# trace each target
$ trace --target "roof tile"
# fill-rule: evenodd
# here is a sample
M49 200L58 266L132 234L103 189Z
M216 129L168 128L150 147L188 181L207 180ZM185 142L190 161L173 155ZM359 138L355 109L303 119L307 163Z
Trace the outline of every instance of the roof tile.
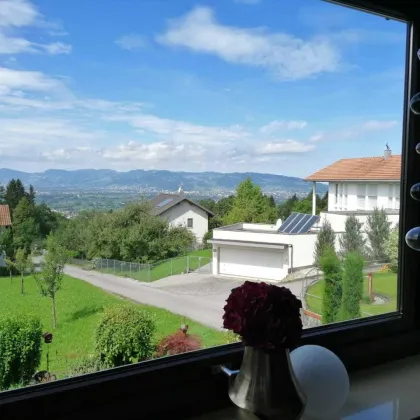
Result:
M401 155L394 155L385 160L384 157L370 157L362 158L342 159L324 168L305 178L305 181L318 181L322 182L335 181L351 181L364 180L369 181L373 180L386 181L399 181L401 177Z
M12 224L10 215L9 206L7 205L0 205L0 226L11 226Z

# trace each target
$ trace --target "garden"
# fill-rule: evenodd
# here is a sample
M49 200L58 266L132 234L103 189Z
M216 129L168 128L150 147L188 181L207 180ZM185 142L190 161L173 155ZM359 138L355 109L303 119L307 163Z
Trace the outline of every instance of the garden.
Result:
M116 317L122 316L119 309L128 310L128 315L138 316L135 313L141 313L145 316L137 324L145 323L152 326L142 333L146 336L151 333L150 342L152 346L149 350L148 359L156 356L154 349L163 339L180 331L181 325L188 325L188 336L194 337L196 347L202 348L226 344L227 334L207 327L189 319L159 308L143 305L135 304L120 297L109 294L85 282L64 275L61 289L56 296L57 328L52 329L51 301L46 297L42 296L33 275L24 277L24 294L21 293L21 277L0 277L0 323L8 319L40 319L42 333L49 332L54 335L51 343L42 342L42 351L40 363L36 371L46 370L53 373L59 378L67 377L71 374L77 364L95 354L95 344L98 328L105 316L110 316L109 311L116 311ZM118 329L107 332L113 340L118 334ZM137 333L134 325L132 331L125 331L124 334ZM129 361L133 362L143 358L140 356ZM49 356L49 365L47 370L47 353ZM111 347L109 341L104 347ZM103 360L107 361L107 356L103 355ZM0 366L0 378L2 373ZM113 365L108 363L107 367Z

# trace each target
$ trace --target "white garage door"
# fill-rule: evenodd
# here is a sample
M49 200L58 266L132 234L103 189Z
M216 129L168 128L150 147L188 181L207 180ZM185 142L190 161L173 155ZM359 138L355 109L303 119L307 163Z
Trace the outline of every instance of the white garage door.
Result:
M233 276L242 277L257 278L263 280L279 280L284 278L287 274L287 266L284 265L284 257L287 256L287 251L279 250L236 247L220 247L219 262L219 274Z

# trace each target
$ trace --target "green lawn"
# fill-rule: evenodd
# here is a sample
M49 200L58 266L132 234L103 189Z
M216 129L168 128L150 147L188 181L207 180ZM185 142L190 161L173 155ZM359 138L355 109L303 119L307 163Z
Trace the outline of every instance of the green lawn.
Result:
M193 251L184 256L169 259L153 265L151 270L145 269L140 270L138 264L133 263L130 271L130 263L119 264L119 263L114 264L113 260L109 260L109 268L97 268L98 271L110 274L114 274L119 276L132 278L144 282L155 281L173 275L185 273L187 269L192 270L196 270L211 262L212 254L212 249L201 250ZM89 261L81 267L88 269L92 269L92 265ZM200 257L204 257L200 264ZM189 268L187 266L189 261Z
M51 330L51 304L49 299L40 295L34 279L30 276L25 278L25 295L20 294L20 278L13 278L12 283L9 277L0 277L0 316L6 316L10 314L34 314L40 318L45 331L51 331L54 335L53 342L50 347L50 370L60 376L65 374L69 364L73 364L75 360L92 353L94 345L94 333L104 308L113 305L133 305L155 315L157 327L155 341L174 332L184 323L189 324L189 333L199 335L202 339L203 347L210 347L226 343L226 334L215 330L183 317L158 308L133 303L120 297L109 294L83 281L66 276L63 282L63 288L57 295L57 310L58 324L56 330ZM45 368L46 353L44 347L41 369Z
M376 294L387 297L389 300L385 304L375 305L363 303L361 305L362 316L376 315L396 311L397 309L397 275L394 273L373 273L373 290ZM308 288L308 291L306 297L306 302L308 309L316 313L321 314L322 310L322 300L324 283L323 279ZM368 296L368 281L365 277L364 286L364 295Z

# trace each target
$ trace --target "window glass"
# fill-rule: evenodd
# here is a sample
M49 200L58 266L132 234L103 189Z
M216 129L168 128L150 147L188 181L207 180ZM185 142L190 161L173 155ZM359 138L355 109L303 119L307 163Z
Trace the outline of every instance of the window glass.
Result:
M247 280L271 282L289 287L302 301L302 319L305 328L387 313L397 310L398 224L406 37L406 24L317 0L276 1L272 0L154 1L102 0L99 6L80 0L0 0L0 253L0 333L0 364L11 371L0 379L0 390L49 381L238 341L238 337L223 329L222 312L230 291ZM324 271L329 258L336 271ZM13 331L22 331L19 341Z

